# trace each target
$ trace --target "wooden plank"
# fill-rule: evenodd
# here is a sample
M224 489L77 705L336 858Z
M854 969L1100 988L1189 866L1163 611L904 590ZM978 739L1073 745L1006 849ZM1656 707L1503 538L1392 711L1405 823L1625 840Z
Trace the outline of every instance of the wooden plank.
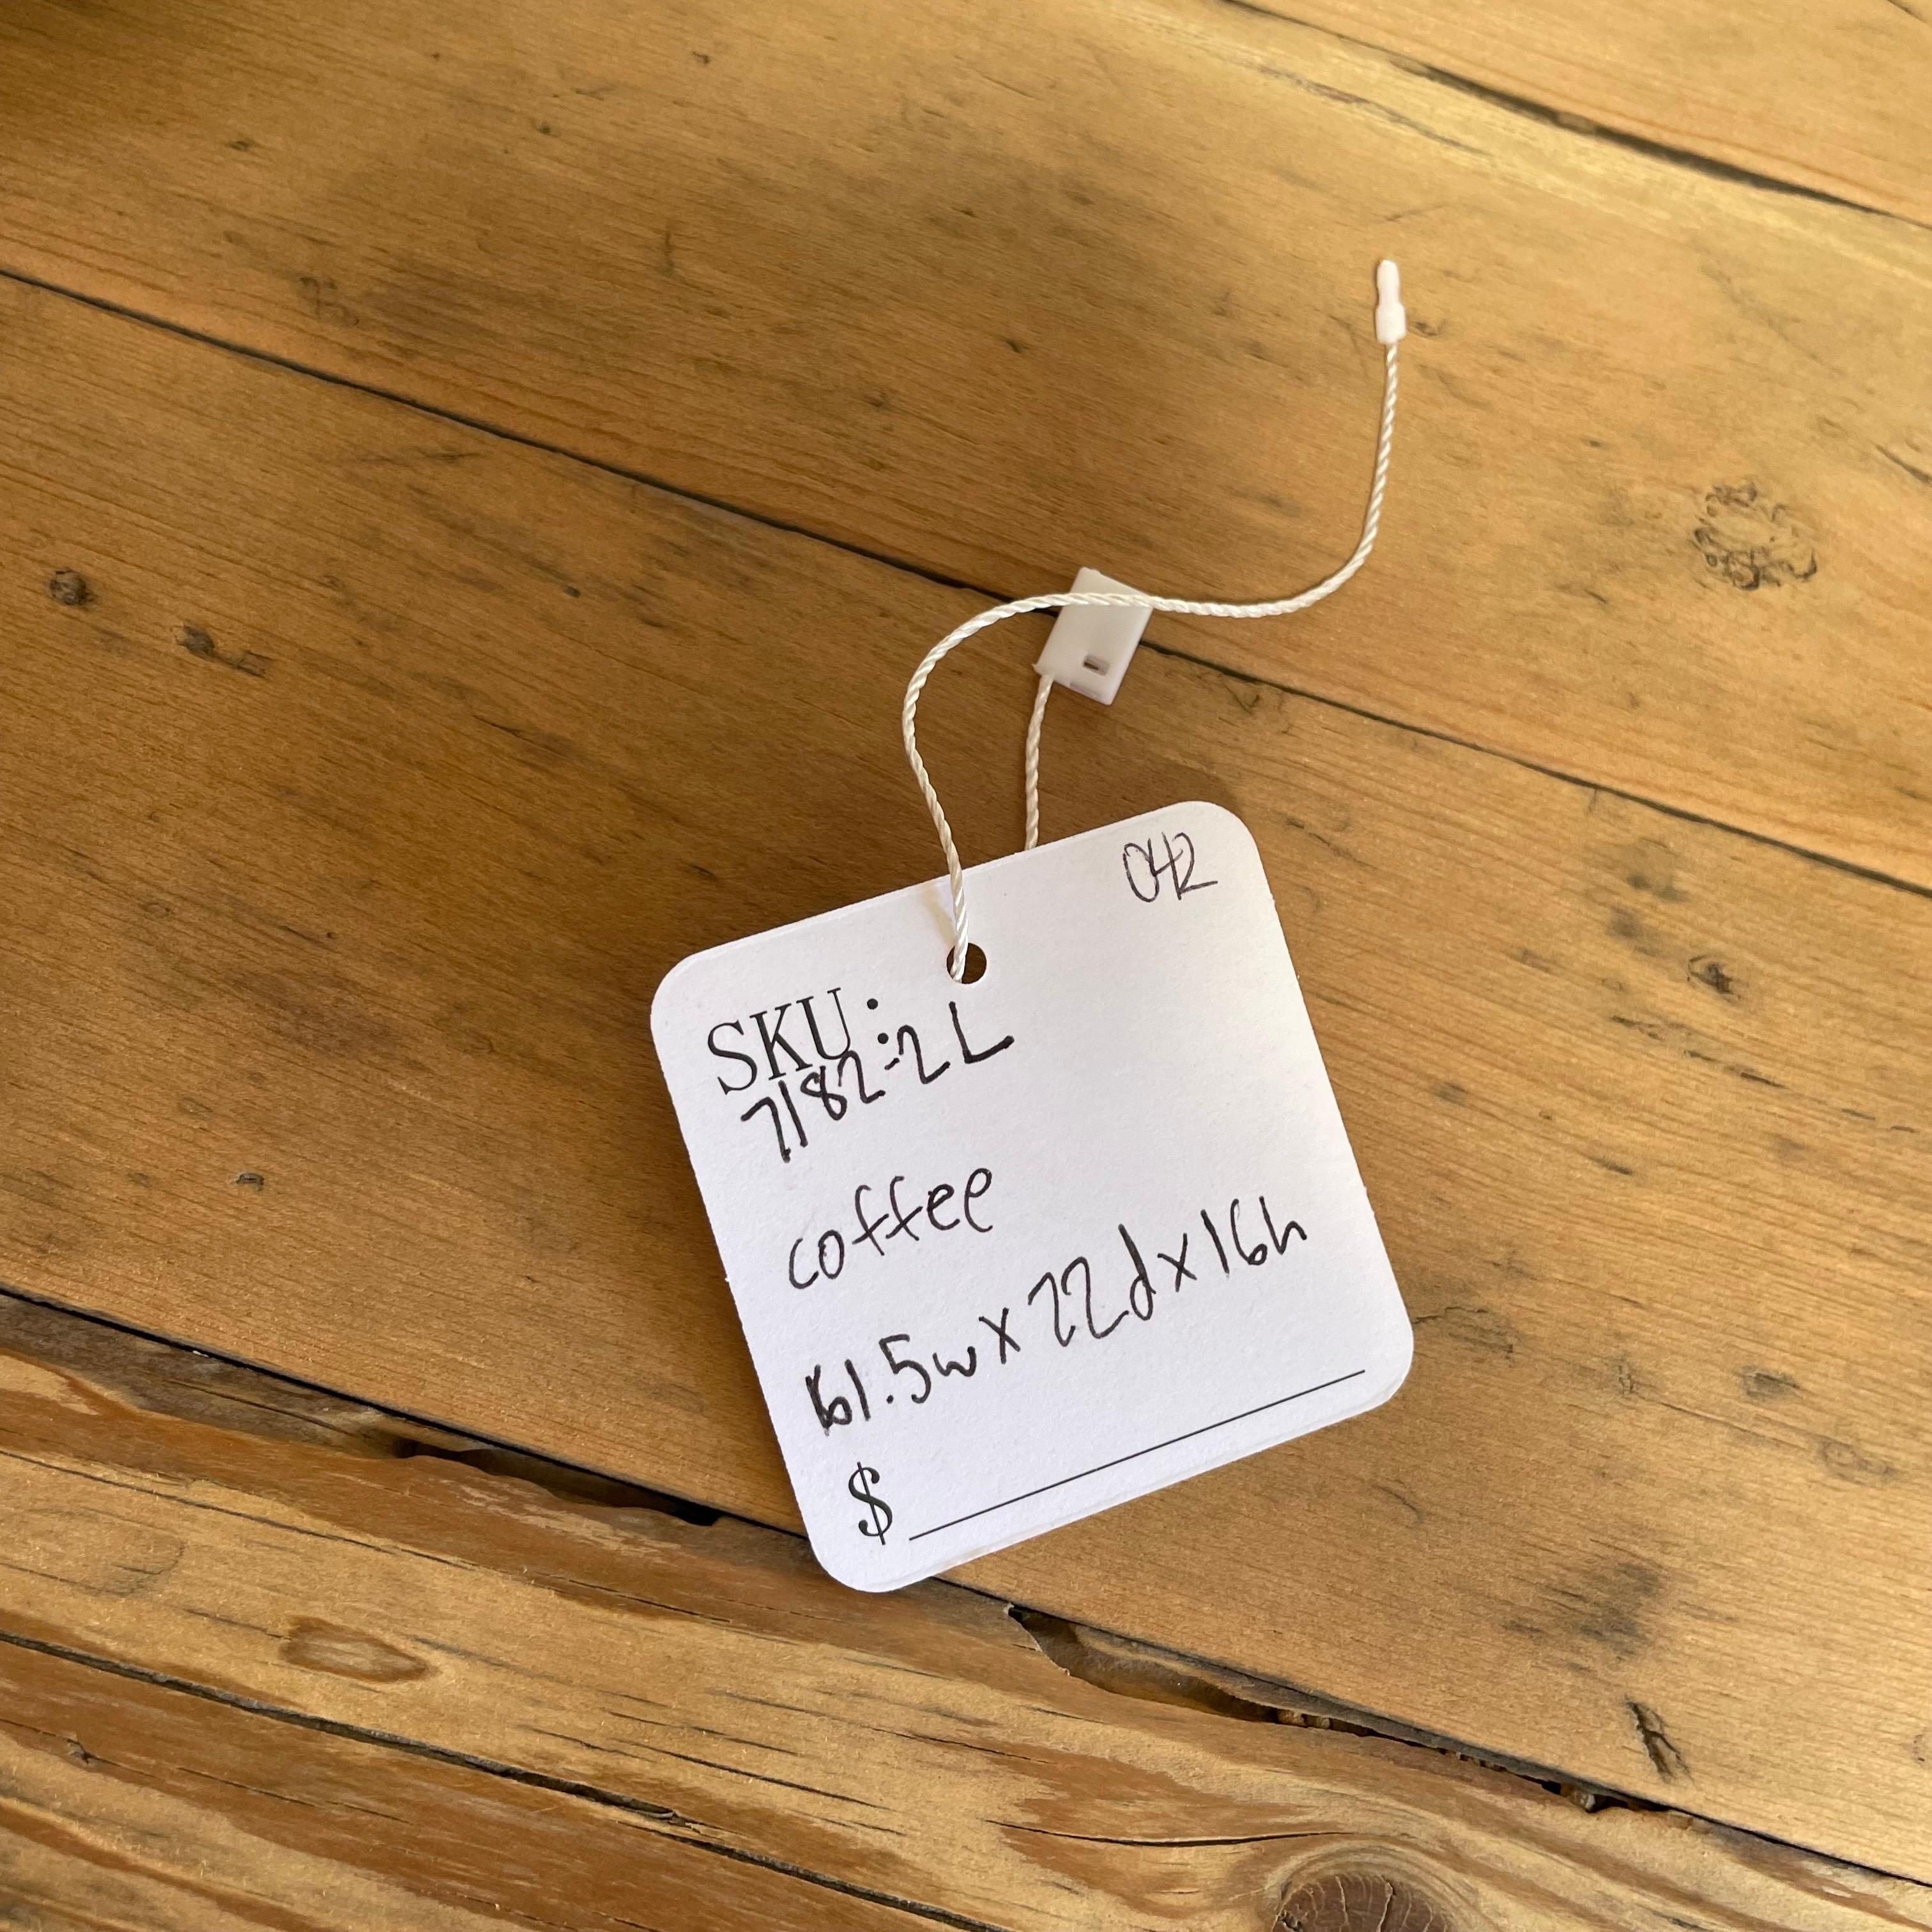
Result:
M698 1529L651 1510L590 1504L436 1455L393 1455L400 1426L218 1364L158 1365L146 1349L0 1298L0 1549L8 1578L0 1631L206 1688L214 1702L1 1646L0 1828L21 1832L25 1869L59 1905L110 1880L188 1890L194 1914L127 1917L144 1927L278 1923L265 1906L303 1905L302 1925L467 1927L495 1908L516 1922L731 1928L763 1906L784 1927L882 1924L884 1914L778 1875L772 1862L922 1909L1001 1926L1355 1932L1378 1922L1431 1932L1702 1924L1825 1932L1932 1924L1932 1891L1665 1813L1613 1806L1591 1813L1534 1784L1411 1744L1277 1722L1268 1706L1215 1694L1170 1660L1141 1660L1156 1702L1069 1676L993 1601L944 1584L876 1599L831 1584L789 1537L728 1522ZM290 1727L288 1716L348 1727L348 1737Z
M1932 95L1932 40L1919 0L1846 0L1826 7L1776 0L1750 14L1685 9L1660 0L1632 0L1613 9L1586 10L1540 0L1510 0L1474 9L1428 0L1297 0L1292 14L1504 95L1528 109L1671 150L1692 166L1701 159L1932 225L1932 123L1923 110ZM1289 16L1291 9L1255 0L1267 10Z
M0 26L0 167L10 212L0 264L572 449L702 495L1004 592L1060 586L1080 563L1184 594L1264 594L1319 576L1353 544L1370 452L1378 362L1366 326L1370 263L1400 254L1418 321L1384 550L1342 599L1288 625L1160 625L1196 655L1928 885L1932 877L1932 716L1924 706L1924 614L1932 598L1932 236L1905 224L1701 174L1534 121L1322 32L1218 0L1052 0L1019 10L955 3L891 17L872 4L473 8L206 4L190 24L122 0L82 9L26 0ZM1806 100L1853 55L1792 68ZM1696 22L1670 71L1698 87Z
M46 1932L467 1932L506 1925L605 1932L640 1926L732 1932L898 1932L916 1922L901 1910L752 1862L721 1857L678 1826L592 1796L560 1792L411 1751L325 1732L0 1641L0 1922ZM38 1548L72 1550L65 1528L33 1524ZM293 1604L283 1607L291 1628L302 1624Z
M769 1522L794 1519L645 1031L651 989L682 952L930 874L934 854L896 742L908 650L973 608L962 593L467 430L17 289L0 310L0 542L19 562L0 590L13 652L0 885L14 913L0 1279ZM1529 771L1153 652L1112 711L1066 704L1048 721L1048 836L1192 794L1228 803L1254 826L1419 1336L1416 1370L1400 1400L1370 1418L1007 1553L974 1574L1016 1598L1796 1840L1915 1872L1925 1854L1924 1537L1932 1477L1913 1382L1924 1356L1932 902ZM1016 749L1031 679L992 652L944 670L929 702L934 766L972 851L1017 842Z

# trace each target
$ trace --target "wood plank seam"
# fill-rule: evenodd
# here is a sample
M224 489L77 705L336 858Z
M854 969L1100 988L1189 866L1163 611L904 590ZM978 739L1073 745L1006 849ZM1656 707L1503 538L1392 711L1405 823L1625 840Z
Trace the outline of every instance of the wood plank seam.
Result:
M155 315L0 266L0 278L210 348L403 407L419 414L658 491L671 498L724 512L766 530L800 537L948 589L969 591L998 604L1021 593L977 584L893 554L674 484L650 472L636 470L391 390L202 332ZM1258 689L1270 690L1431 740L1490 758L1590 793L1616 797L1688 824L1706 826L1862 879L1932 899L1931 886L1626 788L1597 781L1486 742L1280 679L1268 677L1150 636L1142 640L1148 651L1211 670ZM908 666L915 661L918 638L908 639ZM1897 466L1918 476L1912 466L1883 452Z
M1628 1792L1403 1724L1399 1720L1156 1646L1091 1630L958 1578L952 1585L1000 1605L1052 1664L1080 1681L1117 1694L1145 1695L1147 1684L1158 1683L1160 1697L1246 1721L1302 1724L1385 1739L1484 1766L1567 1797L1587 1812L1610 1804L1649 1811L1670 1808L1690 1817L1702 1816L1684 1807L1665 1808ZM580 1474L617 1492L628 1507L649 1508L701 1527L721 1520L766 1528L754 1520L575 1466L397 1409L371 1412L418 1432L420 1442L398 1433L394 1454L442 1456L474 1468L491 1468L476 1452L514 1462L515 1476L566 1501L580 1494ZM83 1324L107 1338L130 1340L220 1363L251 1378L331 1401L356 1401L356 1398L89 1311L68 1307L8 1282L0 1282L0 1298L44 1311L62 1322ZM221 1694L112 1661L0 1633L0 1639L221 1701ZM447 1756L395 1734L368 1732L367 1740ZM236 1698L236 1706L278 1715L274 1708ZM1112 1659L1093 1647L1096 1636L1115 1648ZM488 1770L490 1764L458 1754L450 1760ZM291 1721L327 1724L284 1712Z
M712 1529L586 1504L554 1466L550 1486L402 1460L396 1418L367 1406L0 1296L0 1429L23 1481L0 1488L10 1514L0 1560L24 1582L0 1675L28 1701L0 1715L13 1826L36 1904L76 1904L120 1871L202 1896L197 1855L214 1852L210 1897L238 1904L312 1897L318 1872L417 1879L466 1910L506 1908L498 1886L514 1885L591 1932L588 1872L467 1839L458 1863L362 1852L362 1834L415 1822L411 1789L473 1779L470 1814L503 1821L538 1816L507 1795L521 1787L577 1843L657 1848L619 1855L594 1885L596 1929L620 1926L682 1859L692 1897L730 1897L697 1850L730 1847L745 1884L816 1883L830 1870L850 1910L899 1911L964 1928L1207 1923L1232 1932L1333 1932L1370 1922L1384 1892L1406 1901L1402 1924L1651 1924L1666 1904L1700 1922L1855 1932L1873 1924L1931 1924L1932 1892L1870 1865L1816 1863L1777 1838L1714 1827L1671 1806L1578 1808L1460 1756L1231 1707L1213 1684L1177 1682L1166 1657L1088 1628L1036 1621L1024 1637L994 1598L934 1583L890 1600L838 1591L806 1559L801 1541L726 1520ZM106 1476L128 1499L111 1517L63 1486ZM746 1802L745 1783L814 1792L832 1808L761 1796ZM1041 1640L1065 1637L1098 1666L1069 1672ZM1322 1889L1368 1887L1370 1919ZM126 1853L181 1840L172 1858L130 1868ZM182 1520L205 1493L242 1507ZM209 1637L206 1624L232 1624L238 1649Z
M1656 140L1564 110L1410 56L1382 42L1258 0L1220 0L1238 10L1318 34L1387 58L1406 74L1462 92L1497 107L1586 139L1600 140L1667 165L1687 168L1708 176L1766 192L1794 196L1930 230L1932 224L1894 209L1726 161L1686 147Z
M1664 1811L1736 1828L1684 1805L1666 1806L1625 1790L1402 1723L1401 1720L1144 1642L1083 1627L961 1578L948 1581L1000 1606L1052 1664L1080 1681L1114 1694L1155 1696L1237 1720L1340 1730L1477 1764L1561 1796L1587 1812L1608 1807ZM568 1500L579 1491L574 1466L398 1410L373 1411L444 1442L413 1442L399 1434L394 1453L434 1454L486 1469L491 1466L449 1438L514 1464L514 1476ZM648 1508L701 1527L722 1520L764 1528L753 1520L587 1470L580 1473L621 1493L628 1507ZM62 1320L83 1322L109 1337L131 1338L170 1351L190 1346L94 1312L70 1309L2 1282L0 1296L42 1310ZM1654 1712L1633 1700L1628 1708L1646 1752L1662 1775L1681 1768L1681 1756ZM355 1400L339 1391L264 1370L217 1351L190 1350L270 1384L278 1382L328 1400ZM0 1640L20 1642L81 1662L224 1700L222 1694L103 1659L0 1634ZM518 1778L522 1773L392 1735L345 1730L341 1732ZM331 1730L327 1722L238 1698L236 1706ZM1906 1876L1867 1865L1880 1876Z
M1149 636L1142 639L1142 647L1175 660L1190 663L1243 683L1324 706L1370 722L1505 763L1593 794L1613 797L1685 823L1742 838L1870 882L1932 899L1932 887L1822 851L1612 784L1597 781L1507 750L1312 689L1231 666Z
M1678 1810L1687 1816L1700 1815L1530 1762L1410 1726L1393 1717L1339 1702L1297 1687L1264 1679L1148 1642L1094 1630L1020 1604L1009 1603L1006 1610L1052 1662L1082 1681L1116 1694L1174 1701L1242 1721L1283 1724L1388 1740L1484 1766L1541 1787L1589 1812L1613 1806L1648 1811Z
M1100 302L1063 302L1029 269L1040 227L951 212L903 186L856 223L801 150L740 210L718 138L772 89L755 55L801 84L836 28L754 31L686 89L704 34L694 21L625 53L668 87L676 132L599 106L552 125L544 74L612 50L592 31L547 31L506 62L489 38L432 19L386 68L325 86L315 110L417 124L426 106L435 152L464 164L397 234L360 200L385 172L381 136L336 161L232 133L233 114L313 134L308 94L229 26L216 36L230 79L143 151L144 217L76 254L71 220L94 160L54 142L65 178L18 152L28 206L7 254L28 271L574 444L708 494L914 555L968 580L1048 588L1081 554L1145 560L1128 574L1175 584L1225 579L1224 562L1330 526L1333 494L1280 446L1301 410L1339 424L1351 376L1338 298L1379 222L1411 221L1402 242L1451 342L1419 368L1439 388L1440 428L1408 471L1408 537L1481 569L1411 649L1388 644L1430 577L1365 583L1364 602L1298 634L1295 666L1314 685L1794 839L1922 879L1912 775L1925 761L1910 692L1911 563L1874 533L1922 511L1880 446L1916 463L1910 339L1924 238L1594 143L1592 150L1317 26L1166 0L1099 22L1070 0L1070 38L1114 41L1164 82L1120 182L1134 213L1075 214L1076 283ZM1862 194L1856 114L1820 173L1802 140L1760 152L1723 84L1732 52L1767 66L1760 32L1705 60L1678 58L1675 20L1599 20L1646 88L1692 83L1730 139L1645 104L1604 106L1583 47L1529 64L1544 0L1510 0L1500 28L1438 44L1423 0L1288 0L1437 70L1753 166ZM970 46L818 74L857 96L807 139L837 139L875 87L923 104L917 127L874 130L898 184L947 179L942 143L965 139L992 194L1010 144L1034 156L1050 131L1024 88L949 101L928 63L976 76ZM728 241L749 218L804 238L827 218L855 260L899 263L883 304L849 304L817 250L772 286L736 283ZM50 22L47 40L105 100L144 84L128 44ZM490 248L470 218L506 196L527 217L479 306L447 300ZM1168 255L1160 298L1132 322L1105 293L1150 233ZM967 295L892 392L866 373L922 338L934 262ZM1030 421L1058 448L1122 472L1106 488L1069 495L1064 460L1012 473ZM1252 158L1173 139L1162 105L1252 126ZM1468 517L1459 476L1480 447L1488 474L1520 479L1523 501ZM1300 228L1298 182L1268 158L1300 149L1338 171ZM1061 63L1068 129L1106 110L1104 76ZM568 191L589 228L552 262L542 208ZM1174 439L1168 463L1138 472L1119 426L1139 418ZM976 421L962 501L940 436L962 410ZM1078 212L1077 149L1052 136L1061 168L1030 178ZM477 145L477 101L533 128L531 141ZM1518 614L1534 617L1551 662L1522 664L1505 634ZM1205 197L1228 220L1210 243L1167 208ZM22 106L59 89L28 40ZM1810 658L1806 623L1844 625L1846 651ZM1863 99L1861 70L1840 60L1815 83ZM1852 346L1838 310L1894 318ZM1030 287L1030 340L1013 332L1010 291ZM1582 710L1536 699L1553 674L1575 686ZM771 303L797 319L760 344L757 319ZM1230 636L1210 652L1249 664L1268 650ZM1295 272L1312 274L1319 302L1280 299ZM819 397L848 420L828 436L803 397ZM1762 670L1765 704L1726 704ZM978 62L1024 60L995 34ZM1548 379L1526 394L1517 374L1527 358ZM1283 260L1283 217L1303 238Z
M560 1499L591 1499L652 1510L699 1528L722 1520L754 1522L688 1497L652 1489L614 1474L531 1452L510 1442L454 1429L433 1418L397 1408L361 1404L361 1399L316 1382L259 1366L236 1356L116 1318L98 1310L70 1306L8 1281L0 1281L0 1315L10 1302L64 1324L80 1324L104 1336L220 1364L248 1378L326 1403L357 1403L370 1414L406 1426L411 1434L398 1433L392 1452L400 1459L419 1455L446 1457L482 1471L532 1483ZM296 1411L257 1402L250 1406L322 1427ZM224 1399L239 1402L242 1399L228 1390Z
M312 1732L404 1754L642 1817L688 1847L791 1878L965 1932L1003 1932L989 1922L860 1886L780 1860L716 1843L676 1810L578 1780L560 1778L518 1766L448 1749L398 1734L345 1724L21 1634L0 1630L0 1643Z
M1391 54L1408 71L1472 95L1492 105L1586 139L1601 140L1654 160L1762 192L1798 197L1903 224L1910 227L1932 230L1932 226L1904 213L1755 170L1586 118L1426 64L1410 64Z
M541 454L561 459L689 503L734 516L770 530L804 538L946 588L966 590L1004 602L1004 595L878 548L873 548L787 519L742 508L732 501L669 482L652 472L614 463L482 418L430 403L406 394L193 327L187 324L2 265L0 280L76 303L135 325L148 327L204 347L401 407L411 412Z
M0 1630L1 1643L314 1732L401 1753L625 1812L648 1820L683 1844L968 1932L1001 1932L990 1922L850 1883L796 1864L718 1844L701 1834L697 1822L674 1810L583 1780L564 1778L391 1732L342 1722L9 1630ZM1586 1811L1622 1808L1709 1826L1767 1847L1805 1852L1808 1848L1741 1828L1692 1810L1566 1778L1558 1772L1531 1766L1449 1740L1438 1739L1364 1712L1305 1718L1282 1706L1253 1706L1247 1714L1200 1696L1186 1675L1198 1661L1114 1638L1121 1651L1148 1654L1175 1666L1173 1701L1231 1721L1288 1724L1298 1727L1334 1730L1473 1764L1562 1796ZM1040 1642L1040 1624L1060 1624L1060 1619L1018 1615L1013 1618L1054 1665L1078 1680L1112 1694L1131 1696L1104 1671L1072 1668L1066 1655ZM1908 1875L1834 1856L1834 1863L1877 1879L1914 1882ZM1222 1840L1174 1840L1173 1844L1237 1844L1305 1834L1288 1833ZM1224 1674L1204 1663L1198 1665L1202 1684ZM1086 1839L1084 1842L1147 1844L1155 1840ZM948 1586L1000 1601L968 1583ZM1286 1687L1274 1687L1282 1697L1299 1697Z
M946 1585L1000 1606L1048 1662L1070 1677L1109 1695L1176 1704L1232 1721L1334 1730L1476 1766L1561 1796L1586 1813L1612 1808L1676 1816L1738 1833L1741 1828L1681 1804L1666 1805L1626 1791L1406 1724L1394 1718L1165 1648L1080 1624L1009 1599L965 1579L948 1579ZM698 1823L674 1810L582 1780L562 1778L385 1730L350 1724L2 1628L0 1642L302 1728L417 1756L647 1817L682 1842L974 1932L998 1932L984 1921L959 1916L691 1835ZM196 1349L95 1313L77 1311L0 1282L0 1298L40 1310L62 1324L83 1324L106 1340L190 1353L223 1364L253 1382L285 1387L332 1402L358 1400L212 1352ZM566 1503L579 1497L574 1466L396 1411L360 1404L384 1420L514 1458L517 1480L531 1483ZM638 1506L702 1527L721 1521L802 1542L791 1532L608 1478ZM1632 1717L1647 1752L1664 1772L1677 1749L1648 1707L1632 1702ZM394 1450L470 1460L453 1442L413 1443L398 1430ZM1836 1862L1881 1878L1913 1882L1909 1874L1832 1855ZM1809 1850L1759 1832L1740 1833L1765 1845Z

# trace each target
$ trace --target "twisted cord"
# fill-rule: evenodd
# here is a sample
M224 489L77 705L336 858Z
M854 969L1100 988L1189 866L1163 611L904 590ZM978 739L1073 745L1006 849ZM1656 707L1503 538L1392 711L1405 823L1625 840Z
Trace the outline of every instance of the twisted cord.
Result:
M964 871L948 820L916 745L916 722L918 700L934 669L955 648L993 625L1033 612L1082 606L1144 607L1154 612L1231 619L1263 618L1290 615L1316 604L1343 586L1366 562L1376 541L1389 470L1398 388L1397 343L1385 343L1384 387L1372 478L1360 538L1350 556L1331 574L1307 589L1286 598L1248 603L1178 598L1128 591L1058 592L1021 598L982 611L958 626L927 652L909 680L902 711L902 737L914 779L930 814L945 857L950 890L953 941L947 969L956 982L964 979L969 928ZM1029 723L1024 766L1028 849L1037 843L1039 742L1052 677L1042 676Z
M1041 736L1046 708L1054 680L1050 674L1042 674L1030 717L1025 743L1024 764L1024 790L1025 805L1024 850L1034 850L1038 842L1040 814L1039 774Z

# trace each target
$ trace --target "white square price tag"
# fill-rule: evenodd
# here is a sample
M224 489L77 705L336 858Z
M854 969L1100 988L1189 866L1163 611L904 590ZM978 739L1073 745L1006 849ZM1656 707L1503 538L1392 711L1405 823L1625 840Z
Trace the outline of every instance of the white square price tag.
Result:
M989 863L970 872L974 935L988 963L973 985L950 980L946 882L938 880L692 956L666 976L652 1010L655 1041L813 1550L835 1577L868 1591L892 1588L1367 1409L1391 1396L1408 1371L1412 1334L1317 1049L1255 842L1238 818L1213 805L1187 802Z

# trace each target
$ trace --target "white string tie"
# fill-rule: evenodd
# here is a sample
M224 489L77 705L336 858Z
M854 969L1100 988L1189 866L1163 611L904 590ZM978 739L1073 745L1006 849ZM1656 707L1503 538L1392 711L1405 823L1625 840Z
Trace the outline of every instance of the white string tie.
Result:
M1052 592L1024 598L986 610L962 623L928 650L910 676L902 710L902 739L914 777L928 808L944 854L950 886L952 940L947 968L954 981L963 981L968 958L968 924L964 873L950 824L916 743L916 714L920 696L938 664L958 646L994 624L1030 613L1079 606L1144 607L1154 612L1229 619L1267 618L1289 615L1310 607L1342 588L1366 563L1376 542L1389 466L1398 387L1397 348L1406 328L1396 265L1385 260L1378 265L1376 331L1384 349L1384 387L1372 482L1359 541L1348 558L1332 573L1306 590L1282 598L1246 603L1185 599L1120 590ZM1045 711L1054 678L1042 675L1029 719L1024 750L1025 849L1034 848L1039 836L1039 752Z

